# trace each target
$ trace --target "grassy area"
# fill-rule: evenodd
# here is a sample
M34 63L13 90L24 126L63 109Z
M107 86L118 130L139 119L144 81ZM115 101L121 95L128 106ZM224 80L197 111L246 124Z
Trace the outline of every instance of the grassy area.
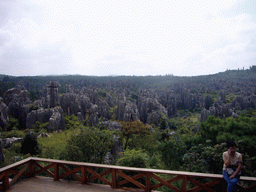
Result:
M42 150L42 152L40 156L44 158L57 159L59 159L59 156L62 151L65 150L66 144L67 144L67 140L71 137L72 133L76 132L78 130L76 129L69 129L62 132L63 133L53 134L48 134L52 136L50 137L38 138L39 145Z

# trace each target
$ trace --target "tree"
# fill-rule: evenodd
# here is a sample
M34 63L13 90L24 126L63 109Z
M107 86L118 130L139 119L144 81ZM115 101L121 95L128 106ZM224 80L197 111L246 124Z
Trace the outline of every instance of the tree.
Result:
M229 140L240 141L240 147L242 147L245 151L247 153L251 156L253 156L256 149L256 137L254 133L256 132L256 117L254 116L249 117L245 115L241 115L243 116L240 116L236 119L230 117L223 119L218 118L213 116L209 116L206 121L201 123L200 129L199 132L205 140L209 139L215 144L228 141ZM245 114L249 114L249 112L247 113L243 113ZM250 114L254 114L256 113L252 113Z
M124 151L127 148L128 142L131 137L136 134L142 136L149 135L150 133L150 126L143 124L144 123L138 120L136 121L131 121L133 122L127 121L129 122L122 121L118 121L121 123L122 127L122 134L125 139Z
M161 158L162 160L165 164L167 169L173 169L177 170L182 162L182 158L183 156L186 152L186 146L184 142L179 135L175 135L173 136L172 136L168 139L163 140L165 141L158 142L158 149L161 153Z
M40 153L41 151L39 147L39 145L37 139L37 135L35 133L29 132L31 133L26 134L22 143L21 149L21 153L25 155L27 154L36 155Z
M61 159L74 161L87 162L100 163L104 163L104 158L106 155L112 148L114 144L114 139L113 135L111 131L104 130L100 130L96 128L91 127L93 128L84 127L80 126L79 131L72 135L70 139L67 142L66 150L62 152L61 157Z

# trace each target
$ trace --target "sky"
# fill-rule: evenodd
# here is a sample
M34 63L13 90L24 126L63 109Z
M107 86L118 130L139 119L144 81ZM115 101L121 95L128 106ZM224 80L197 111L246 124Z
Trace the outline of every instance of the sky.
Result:
M213 74L231 69L247 69L251 66L256 64L256 0L145 0L41 0L0 0L0 74L19 76L24 76L76 74L94 76L125 75L132 75L139 76L172 74L176 76L193 76Z

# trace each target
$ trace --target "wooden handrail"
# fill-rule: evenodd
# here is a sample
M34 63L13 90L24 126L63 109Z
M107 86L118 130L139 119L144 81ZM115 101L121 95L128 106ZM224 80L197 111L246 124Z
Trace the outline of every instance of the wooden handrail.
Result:
M113 188L122 188L122 185L130 182L146 191L150 191L158 188L164 186L168 187L175 191L198 191L202 190L211 191L215 191L211 187L219 184L223 185L221 190L225 191L226 182L224 180L222 175L218 174L214 174L191 172L175 171L155 169L138 168L110 165L78 162L58 160L32 157L30 157L0 169L0 179L3 181L0 190L6 190L14 184L20 176L29 177L34 176L40 173L45 172L56 180L56 181L66 176L70 175L81 181L82 185L97 179L98 179L109 185ZM241 176L240 180L252 182L256 182L256 177L249 177ZM194 178L210 178L214 180L203 184ZM182 190L171 184L172 183L179 180L182 180ZM167 180L165 180L158 174L170 175L177 176ZM249 187L241 189L240 191L248 191L256 188L255 184ZM193 183L196 187L187 190L187 182ZM130 172L135 172L139 174L131 176L121 171ZM142 177L146 178L144 183L140 183L138 179ZM9 175L15 175L14 179L9 183ZM157 184L151 185L150 180L151 179L157 182ZM44 166L39 163L40 161L49 164ZM123 178L125 180L117 181L118 176ZM103 176L112 175L109 180ZM64 173L60 174L60 169L64 171ZM75 167L71 169L65 166ZM53 172L49 170L51 167L54 171ZM18 168L22 169L19 171L15 170ZM93 170L98 167L97 171ZM104 172L100 172L103 168Z

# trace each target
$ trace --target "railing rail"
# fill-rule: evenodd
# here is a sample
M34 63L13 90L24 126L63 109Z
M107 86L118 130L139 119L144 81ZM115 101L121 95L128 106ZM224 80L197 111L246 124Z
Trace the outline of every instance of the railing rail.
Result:
M191 172L176 171L153 169L126 167L110 165L76 162L30 157L23 160L0 169L0 180L2 180L2 185L0 185L0 190L8 190L21 176L32 177L41 173L46 173L56 181L67 176L73 176L83 184L89 183L96 179L98 179L114 188L122 188L124 184L132 183L145 191L151 191L163 186L167 186L174 191L181 192L189 191L192 192L203 190L213 192L217 190L213 187L217 185L222 188L217 191L226 191L226 183L224 180L222 175L216 174L199 173ZM240 191L250 192L251 191L256 191L256 184L252 185L252 186L240 189ZM256 177L246 177L242 176L240 180L253 182L256 182ZM195 178L209 178L213 180L204 183L200 182ZM181 180L181 189L171 183ZM165 180L161 175L173 175L173 178ZM194 187L188 189L188 182L193 183ZM137 174L130 176L127 172L134 172ZM13 179L9 182L9 176L14 175ZM139 179L143 177L145 178L143 184ZM117 179L119 177L123 178L123 180ZM107 178L103 176L111 175ZM155 180L152 185L151 180ZM41 162L45 163L43 166Z

